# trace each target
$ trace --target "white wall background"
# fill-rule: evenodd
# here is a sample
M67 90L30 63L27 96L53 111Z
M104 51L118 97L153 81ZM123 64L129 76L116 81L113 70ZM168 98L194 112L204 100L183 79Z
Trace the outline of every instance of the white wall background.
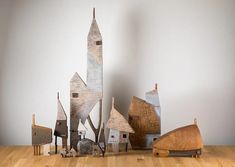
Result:
M104 48L104 111L103 120L107 121L113 95L116 99L116 108L126 115L131 98L134 94L144 99L144 93L153 88L156 81L159 85L159 91L162 108L162 132L164 133L177 127L192 123L193 119L197 118L205 144L235 144L235 39L235 1L231 0L131 0L102 0L98 1L76 0L0 0L0 144L31 144L31 115L35 113L37 123L54 129L56 116L56 91L60 92L61 100L69 117L69 81L76 70L85 80L86 76L86 40L92 17L92 7L96 6L96 16L103 38ZM91 132L88 137L93 137ZM97 117L94 113L93 117Z

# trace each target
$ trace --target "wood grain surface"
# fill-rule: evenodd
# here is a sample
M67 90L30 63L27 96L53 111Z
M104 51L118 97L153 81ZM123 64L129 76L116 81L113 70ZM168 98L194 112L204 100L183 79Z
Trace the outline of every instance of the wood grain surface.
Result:
M91 156L85 157L67 158L63 158L59 155L45 156L33 156L33 147L29 146L0 146L0 167L27 167L31 166L36 167L44 166L42 167L71 167L75 166L80 167L122 167L126 166L130 167L134 166L137 167L153 167L162 166L166 167L185 166L195 166L193 167L202 166L208 167L215 166L224 166L226 167L235 166L235 146L204 146L202 155L200 158L180 157L166 157L160 158L152 156L152 151L131 151L127 153L119 153L118 155L112 154L106 154L104 158L100 157L100 158Z

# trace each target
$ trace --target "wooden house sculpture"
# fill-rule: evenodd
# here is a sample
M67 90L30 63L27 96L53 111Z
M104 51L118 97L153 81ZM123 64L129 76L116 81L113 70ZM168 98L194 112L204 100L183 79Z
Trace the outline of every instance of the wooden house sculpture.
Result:
M127 150L129 138L129 133L134 133L134 131L131 126L130 126L128 122L124 117L124 116L119 113L114 107L114 98L112 98L112 108L111 110L109 119L107 123L107 128L111 129L110 130L108 139L108 143L111 144L112 144L112 151L115 152L119 152L119 143L125 143L126 145L126 152Z
M88 49L87 58L87 83L84 82L78 73L75 73L70 82L70 147L77 150L77 146L78 142L81 138L78 133L79 119L83 125L87 119L95 135L95 142L98 143L98 140L101 126L102 112L103 85L103 69L102 46L102 39L95 17L95 9L93 9L93 18L89 33L87 38L88 46L87 44ZM99 127L95 128L89 115L92 110L97 103L99 103L99 119L98 126Z
M57 153L57 137L61 137L62 139L62 149L63 147L66 151L67 149L67 145L68 133L67 120L67 116L63 107L60 101L59 96L59 92L57 95L57 118L54 132L55 140L55 153Z
M153 152L154 156L193 156L197 157L201 155L201 151L203 147L203 144L199 129L195 121L194 120L194 124L178 128L165 134L156 140L154 141L153 148Z
M51 143L52 141L52 129L50 128L45 127L41 126L35 124L35 115L33 115L32 122L32 144L34 148L34 155L40 155L41 153L41 146L47 144Z
M135 132L134 134L130 134L130 141L133 149L151 149L153 141L157 139L160 135L161 132L160 127L160 107L158 93L157 89L157 85L156 83L155 88L155 89L151 91L146 93L146 101L134 96L133 96L129 109L128 113L129 115L129 122L131 126L134 130Z

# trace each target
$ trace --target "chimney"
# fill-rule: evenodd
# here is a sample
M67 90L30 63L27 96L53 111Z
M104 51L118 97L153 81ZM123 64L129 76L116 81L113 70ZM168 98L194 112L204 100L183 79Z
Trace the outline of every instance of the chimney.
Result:
M93 19L95 19L95 8L93 8Z
M155 85L155 90L157 90L157 82Z
M59 101L59 92L57 92L57 98Z

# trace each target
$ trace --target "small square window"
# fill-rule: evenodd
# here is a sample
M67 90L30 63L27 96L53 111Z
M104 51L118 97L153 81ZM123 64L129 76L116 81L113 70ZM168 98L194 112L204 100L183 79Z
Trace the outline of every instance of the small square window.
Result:
M127 138L127 134L123 134L123 138Z
M96 45L102 45L102 41L96 41Z
M157 138L153 138L153 141L157 140Z
M111 138L114 138L114 135L112 135Z
M79 96L79 94L77 93L72 93L72 97L74 98L78 98Z

